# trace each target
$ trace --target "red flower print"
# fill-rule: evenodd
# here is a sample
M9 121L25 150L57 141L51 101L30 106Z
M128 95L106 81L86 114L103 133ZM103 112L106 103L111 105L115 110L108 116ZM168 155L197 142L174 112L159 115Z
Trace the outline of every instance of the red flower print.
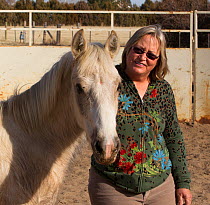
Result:
M150 98L153 98L157 96L157 89L153 89L151 92Z
M123 165L125 166L123 170L123 172L129 174L134 173L134 170L132 169L136 168L133 166L135 165L130 162L127 162Z
M131 144L130 147L132 149L136 147L137 147L137 142L136 144L135 142Z
M137 164L141 164L142 163L144 158L146 158L146 154L143 152L137 152L135 156L134 157L135 161L133 161Z
M128 156L131 157L133 155L130 153L128 153Z
M122 167L124 163L121 161L120 161L116 164L120 167Z
M126 150L122 149L120 152L120 155L122 155L126 154Z
M120 157L117 159L120 160L116 162L117 165L120 170L127 174L131 174L139 171L142 165L145 161L144 159L145 159L147 155L142 151L138 147L137 143L133 141L132 141L128 147L126 148L128 149L121 149L120 152ZM142 147L142 145L139 146Z
M121 159L122 161L126 161L126 160L123 156Z

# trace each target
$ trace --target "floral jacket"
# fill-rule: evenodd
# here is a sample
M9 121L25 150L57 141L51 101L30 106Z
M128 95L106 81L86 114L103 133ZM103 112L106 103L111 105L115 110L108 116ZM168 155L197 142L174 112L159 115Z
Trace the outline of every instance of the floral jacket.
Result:
M121 141L121 149L118 157L114 164L106 166L98 164L92 155L92 166L101 174L108 178L117 185L132 192L138 193L147 191L163 183L171 172L174 178L176 188L189 188L190 179L186 164L185 153L185 148L182 135L177 118L175 102L173 92L168 82L164 80L158 80L149 84L148 88L142 100L141 99L133 83L124 72L119 72L122 78L122 81L120 85L119 101L117 117L117 129L118 135Z

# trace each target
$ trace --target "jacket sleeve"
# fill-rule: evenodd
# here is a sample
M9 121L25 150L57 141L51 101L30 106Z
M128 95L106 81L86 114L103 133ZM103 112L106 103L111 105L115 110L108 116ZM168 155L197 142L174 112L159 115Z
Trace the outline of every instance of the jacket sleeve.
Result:
M169 87L166 99L164 100L165 102L165 110L166 122L165 129L163 134L166 142L166 145L169 151L169 156L172 163L172 173L174 180L176 189L181 188L185 188L190 189L190 175L187 167L186 156L186 151L183 137L178 121L176 107L174 95L172 89L170 85L168 85Z

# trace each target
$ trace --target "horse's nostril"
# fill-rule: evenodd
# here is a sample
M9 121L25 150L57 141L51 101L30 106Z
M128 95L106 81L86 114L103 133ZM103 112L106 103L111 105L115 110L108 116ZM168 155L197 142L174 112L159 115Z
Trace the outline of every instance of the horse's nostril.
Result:
M97 152L102 153L103 151L102 147L101 146L100 141L97 141L95 144L95 148Z

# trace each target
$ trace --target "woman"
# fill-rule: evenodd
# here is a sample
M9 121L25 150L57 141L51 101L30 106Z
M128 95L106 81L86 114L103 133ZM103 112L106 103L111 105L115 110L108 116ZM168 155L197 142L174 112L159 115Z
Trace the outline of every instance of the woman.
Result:
M117 117L117 129L118 135L121 141L121 149L117 160L112 165L99 165L92 156L89 183L89 193L92 205L133 205L137 204L158 205L184 205L190 205L192 197L189 189L190 179L185 157L185 148L182 134L179 127L177 118L175 102L173 92L169 83L163 79L168 71L166 52L166 44L164 35L158 25L152 25L140 29L133 35L127 43L123 52L121 65L116 66L122 78L119 90L119 103Z

